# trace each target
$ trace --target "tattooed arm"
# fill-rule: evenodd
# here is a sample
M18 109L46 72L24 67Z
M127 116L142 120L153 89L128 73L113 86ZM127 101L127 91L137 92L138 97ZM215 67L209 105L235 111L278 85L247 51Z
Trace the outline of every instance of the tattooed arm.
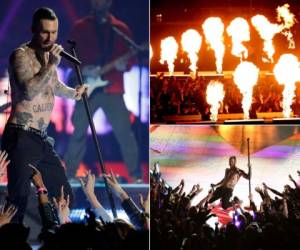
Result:
M58 78L56 73L56 81L55 85L54 90L55 95L62 97L78 100L80 100L83 93L84 92L86 91L88 85L78 86L74 89L67 86L62 82L61 82Z
M31 64L29 56L24 49L18 49L13 52L10 58L10 66L16 82L23 90L29 100L31 100L37 95L49 84L50 84L51 80L56 72L56 64L50 64L41 67L40 71L36 74L34 74L33 70L30 65Z
M54 88L54 94L58 96L73 99L75 99L76 94L76 90L67 86L62 82L58 79L57 74L56 77L56 82Z

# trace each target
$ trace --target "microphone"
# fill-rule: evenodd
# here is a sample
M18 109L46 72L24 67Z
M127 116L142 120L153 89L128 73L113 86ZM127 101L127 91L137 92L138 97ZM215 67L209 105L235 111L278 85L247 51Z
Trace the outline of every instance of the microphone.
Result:
M80 65L81 63L82 62L70 54L63 50L63 51L60 52L60 55L69 61L77 65Z

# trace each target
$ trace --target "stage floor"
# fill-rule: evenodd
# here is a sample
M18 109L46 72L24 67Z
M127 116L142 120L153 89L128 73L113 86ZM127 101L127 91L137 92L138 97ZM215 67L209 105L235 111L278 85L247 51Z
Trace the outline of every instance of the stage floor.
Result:
M262 186L262 181L281 192L285 184L293 185L289 180L288 175L290 174L298 181L297 170L300 170L299 164L300 154L300 128L296 126L276 126L272 125L268 126L232 126L228 125L212 126L180 126L161 125L150 127L150 166L153 167L154 162L158 161L161 168L162 176L168 184L174 187L179 184L181 179L185 179L185 191L189 191L194 184L200 184L204 189L193 202L194 205L207 194L211 183L217 183L224 177L225 169L229 167L228 160L231 155L237 156L237 166L247 172L247 164L248 160L247 153L247 138L250 138L250 159L252 167L252 192L255 203L258 205L261 200L259 196L253 189L257 186ZM248 180L241 178L239 182L235 187L234 194L244 201L244 205L248 205Z

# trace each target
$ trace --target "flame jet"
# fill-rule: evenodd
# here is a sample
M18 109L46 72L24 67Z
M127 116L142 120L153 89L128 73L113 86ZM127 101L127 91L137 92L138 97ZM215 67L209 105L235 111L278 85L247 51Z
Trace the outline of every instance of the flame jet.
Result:
M222 67L224 54L225 50L225 46L223 42L224 25L222 21L219 17L211 17L206 19L202 26L205 36L206 40L210 47L214 50L216 61L216 67L217 73L222 73Z
M280 33L281 29L279 25L271 23L265 16L261 15L257 15L251 18L251 22L255 28L258 32L260 36L264 41L264 46L263 50L267 55L268 58L263 58L263 61L268 62L273 62L273 56L275 52L275 49L273 43L273 38L275 34Z
M168 69L171 75L174 71L174 62L177 57L178 47L178 45L174 37L170 36L161 41L161 55L160 62L162 65L166 61L168 65Z
M242 102L243 111L244 115L244 119L249 119L249 111L251 106L252 100L253 88L257 82L259 73L259 70L253 63L244 61L239 64L235 70L233 74L233 79L235 83L238 87L243 97Z
M189 29L183 33L181 38L181 42L183 50L187 53L191 63L189 68L195 73L197 69L198 53L201 47L202 42L202 38L201 36L196 30L192 29Z
M289 118L290 117L291 109L291 105L295 96L295 93L296 87L295 83L300 80L300 69L299 67L300 65L297 57L292 54L283 54L279 59L273 70L275 77L279 84L280 84L284 85L283 96L283 114L285 118Z
M242 44L242 42L251 40L250 39L250 33L249 26L248 22L244 19L240 17L236 17L238 18L233 19L230 24L227 28L226 30L228 35L232 38L232 47L231 54L241 58L242 59L247 59L248 55L248 51L246 47Z
M212 80L213 81L210 81L207 87L206 94L206 99L208 104L211 105L210 112L211 112L210 119L213 121L217 121L218 115L218 111L220 107L220 103L223 101L225 94L224 90L223 85L221 82Z

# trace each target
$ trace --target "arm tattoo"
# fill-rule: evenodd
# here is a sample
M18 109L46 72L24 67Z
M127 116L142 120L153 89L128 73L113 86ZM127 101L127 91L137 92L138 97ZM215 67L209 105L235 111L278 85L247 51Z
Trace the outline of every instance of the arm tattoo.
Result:
M55 94L56 95L62 97L73 99L75 99L76 95L76 90L65 85L65 84L58 80L58 78L57 78L54 90Z
M23 49L17 49L12 55L10 59L10 66L15 77L16 83L20 85L29 99L33 98L41 92L50 82L56 72L55 67L51 65L52 66L43 66L38 73L34 75L34 73L29 66L31 62L29 57Z

